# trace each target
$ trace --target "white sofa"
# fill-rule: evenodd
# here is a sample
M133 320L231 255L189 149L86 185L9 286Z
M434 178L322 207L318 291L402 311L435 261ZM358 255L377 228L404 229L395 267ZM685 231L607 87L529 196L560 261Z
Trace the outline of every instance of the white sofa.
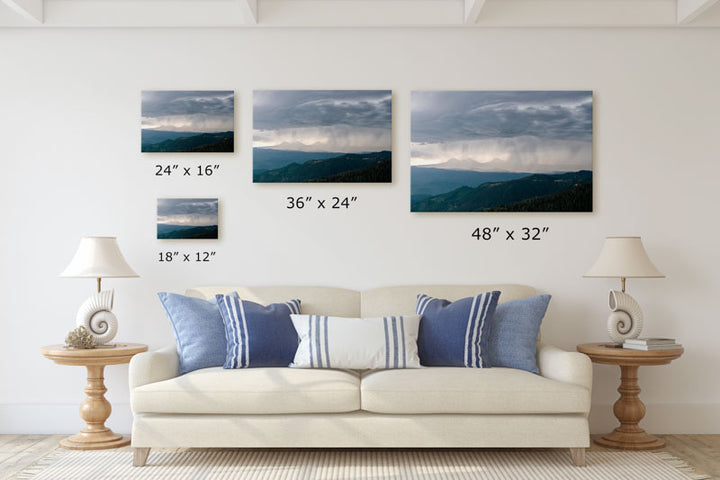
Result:
M398 370L360 371L282 368L261 368L226 370L220 367L202 369L178 376L178 359L175 346L134 356L130 365L131 402L134 415L132 438L135 466L144 465L151 448L203 447L244 448L300 447L321 448L436 448L521 447L569 448L576 465L584 464L584 449L589 446L588 414L590 409L592 369L590 360L584 355L539 343L537 354L540 375L507 368L479 369L444 367ZM417 293L453 300L496 289L502 291L500 302L534 296L534 288L517 285L401 286L361 291L321 287L203 287L190 289L185 294L208 299L219 293L239 292L241 298L264 304L301 298L303 313L353 317L413 314Z

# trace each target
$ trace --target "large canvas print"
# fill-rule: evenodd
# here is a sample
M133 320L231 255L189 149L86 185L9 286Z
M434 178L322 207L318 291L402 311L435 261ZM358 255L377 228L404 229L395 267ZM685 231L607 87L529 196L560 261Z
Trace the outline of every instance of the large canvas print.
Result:
M218 239L218 198L159 198L157 202L157 239Z
M388 90L263 90L254 92L253 127L253 178L255 183L286 182L391 182L392 93Z
M591 91L425 91L412 93L411 138L411 212L592 212L593 158L593 96Z
M234 152L234 91L142 91L142 129L141 152L176 152L191 153L220 152Z

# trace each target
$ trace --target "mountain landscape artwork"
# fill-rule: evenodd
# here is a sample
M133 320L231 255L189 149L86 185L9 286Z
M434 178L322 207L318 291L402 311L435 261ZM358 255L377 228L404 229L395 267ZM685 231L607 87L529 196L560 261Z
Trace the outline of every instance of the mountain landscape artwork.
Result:
M388 90L260 90L254 92L253 105L253 179L254 183L353 182L377 183L391 182L392 92Z
M141 152L181 152L185 153L198 152L234 152L234 91L142 91L142 119Z
M593 212L593 92L587 91L414 91L411 102L411 212Z
M218 198L159 198L157 202L157 239L218 239Z

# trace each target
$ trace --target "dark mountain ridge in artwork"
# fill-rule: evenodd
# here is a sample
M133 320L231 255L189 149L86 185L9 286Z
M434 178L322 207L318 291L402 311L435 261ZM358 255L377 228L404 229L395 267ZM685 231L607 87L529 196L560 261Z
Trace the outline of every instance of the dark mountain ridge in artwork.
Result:
M203 134L200 132L169 131L164 130L142 129L141 135L142 145L153 144L182 137L189 137Z
M592 171L582 170L575 172L569 172L558 174L534 174L508 181L484 183L476 187L463 186L449 192L413 202L411 209L414 212L468 212L491 211L562 211L571 212L592 211Z
M343 153L337 152L312 152L263 148L253 148L253 168L254 172L262 173L262 171L271 170L281 168L294 163L303 163L307 161L331 158L344 155Z
M234 132L199 133L179 132L186 134L183 136L168 138L157 143L145 143L146 134L143 130L143 137L142 152L234 152ZM162 132L166 134L175 133L173 132ZM154 132L154 134L159 134L160 132Z
M391 182L391 151L385 151L377 152L357 154L347 154L325 159L315 159L300 163L293 163L277 169L262 171L255 171L254 176L254 183L290 182Z
M576 184L567 189L559 193L537 197L521 201L510 205L489 209L487 211L508 212L592 212L592 182Z
M427 197L449 192L463 186L474 187L484 183L493 182L502 182L516 179L531 175L531 173L515 172L483 172L472 170L468 170L441 168L426 166L411 166L411 189L412 195L416 197L425 196Z
M218 239L218 225L200 226L180 225L162 224L157 224L157 239Z

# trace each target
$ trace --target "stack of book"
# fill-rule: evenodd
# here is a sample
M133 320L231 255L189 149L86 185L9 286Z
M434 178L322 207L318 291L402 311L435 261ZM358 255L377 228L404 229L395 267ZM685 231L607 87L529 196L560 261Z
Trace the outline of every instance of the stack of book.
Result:
M682 348L682 345L678 344L674 338L636 338L634 339L625 339L622 347L626 349L652 351L650 350L668 350Z

